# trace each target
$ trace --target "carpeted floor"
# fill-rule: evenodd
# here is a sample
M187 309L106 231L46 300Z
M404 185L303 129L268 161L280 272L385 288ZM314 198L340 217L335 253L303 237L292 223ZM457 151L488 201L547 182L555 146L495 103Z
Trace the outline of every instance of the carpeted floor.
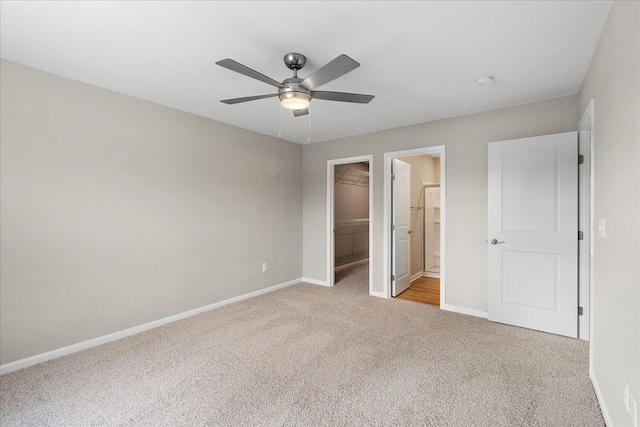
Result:
M0 377L0 422L1 426L27 425L77 426L94 425L140 425L165 426L188 425L345 426L349 425L402 426L600 426L604 424L587 372L588 347L586 342L493 323L482 319L446 312L424 304L366 296L366 284L343 282L331 289L304 283L221 308L114 342Z
M369 275L369 266L368 259L357 263L352 264L335 269L334 282L335 286L349 286L356 287L364 293L368 293Z

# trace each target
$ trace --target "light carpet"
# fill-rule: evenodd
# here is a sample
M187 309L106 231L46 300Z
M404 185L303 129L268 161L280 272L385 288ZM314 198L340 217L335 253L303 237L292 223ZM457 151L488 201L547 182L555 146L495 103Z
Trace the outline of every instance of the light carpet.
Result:
M604 424L587 372L588 344L582 341L493 323L477 318L443 311L428 305L366 296L366 283L344 281L332 289L303 283L224 307L136 335L0 377L0 425L33 425L72 426L101 425L175 426L179 425L288 426L350 425L395 426L600 426Z

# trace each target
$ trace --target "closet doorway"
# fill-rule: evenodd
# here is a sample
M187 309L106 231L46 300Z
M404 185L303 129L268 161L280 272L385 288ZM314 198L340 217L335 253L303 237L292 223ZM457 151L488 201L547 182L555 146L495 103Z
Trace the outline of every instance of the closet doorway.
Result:
M442 305L445 297L444 256L444 187L444 146L440 146L390 153L385 153L384 218L384 239L385 245L383 253L388 274L385 274L385 295L391 297L438 306ZM408 229L405 234L403 218L408 218ZM397 196L408 193L408 197Z
M368 258L372 252L371 228L372 224L372 188L370 184L372 173L372 155L338 159L328 161L327 181L328 204L327 221L328 225L327 282L329 286L344 284L366 287L367 293L371 294L372 284L372 268Z

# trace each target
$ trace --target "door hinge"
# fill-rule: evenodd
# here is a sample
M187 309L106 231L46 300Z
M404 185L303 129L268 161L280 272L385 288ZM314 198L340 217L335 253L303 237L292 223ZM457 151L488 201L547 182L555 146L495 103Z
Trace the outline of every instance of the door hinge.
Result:
M394 225L393 223L391 228L393 232L395 229L395 224Z
M579 306L578 309L578 315L580 316L584 314L583 312L583 310L584 312L583 307Z
M391 275L391 281L395 281L395 275Z
M582 231L578 231L578 240L583 240L584 238L584 232Z
M391 179L394 180L395 180L395 174L391 174Z
M583 164L584 162L584 155L578 155L578 164Z

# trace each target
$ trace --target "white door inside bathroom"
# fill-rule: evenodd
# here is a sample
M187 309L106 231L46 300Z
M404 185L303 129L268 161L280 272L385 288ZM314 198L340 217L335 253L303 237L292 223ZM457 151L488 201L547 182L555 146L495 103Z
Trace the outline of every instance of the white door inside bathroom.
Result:
M578 158L577 132L489 143L488 150L488 320L577 338L578 328Z
M411 168L409 164L397 159L393 159L392 170L392 198L393 202L392 217L392 295L394 298L409 288L411 280L410 267L410 236L411 232L410 225L411 200L410 196L411 182Z

